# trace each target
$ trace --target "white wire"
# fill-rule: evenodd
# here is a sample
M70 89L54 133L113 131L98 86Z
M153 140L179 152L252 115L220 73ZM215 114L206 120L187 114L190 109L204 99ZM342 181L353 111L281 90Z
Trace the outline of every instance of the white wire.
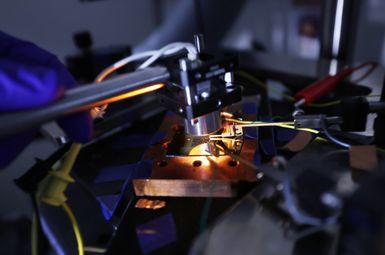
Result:
M145 58L153 55L158 51L147 51L139 53L138 53L124 58L118 61L104 69L99 74L96 78L96 79L94 80L99 81L100 77L104 76L105 73L110 71L112 69L116 70L131 62Z
M323 131L327 138L334 143L348 149L352 146L351 145L340 140L333 136L329 131L324 123L323 122L322 129L323 127Z
M96 78L97 82L106 72L108 72L112 69L116 70L131 62L138 60L144 59L145 58L149 58L145 62L140 65L138 69L142 69L147 67L154 63L159 57L170 55L175 53L185 48L188 52L188 59L194 60L197 55L197 51L194 45L190 43L176 42L167 45L162 48L158 50L154 50L137 53L133 55L124 58L116 62L103 70Z
M137 53L133 55L126 57L118 61L112 65L113 67L118 68L119 68L133 61L139 60L143 58L150 57L158 52L157 50L153 50L151 51L147 51L139 53Z
M185 48L188 52L188 58L193 60L196 58L197 52L195 46L189 43L184 43L176 42L165 46L159 50L153 55L138 67L138 69L142 69L146 68L156 61L158 59L163 56L170 55L175 53Z
M191 60L195 60L198 54L195 46L190 43L176 42L167 45L158 50L147 51L138 53L124 58L116 62L103 70L99 73L95 79L96 82L100 82L104 79L110 74L115 71L127 64L134 61L143 59L148 58L145 62L140 65L138 69L142 69L146 68L152 64L158 59L163 56L171 55L185 48L189 52L187 57ZM94 107L91 112L94 118L103 117L107 105L102 105L104 106Z
M168 45L167 45L162 48L155 53L137 68L139 69L143 69L148 67L163 55L168 55L165 53L172 54L184 48L180 43L173 43Z

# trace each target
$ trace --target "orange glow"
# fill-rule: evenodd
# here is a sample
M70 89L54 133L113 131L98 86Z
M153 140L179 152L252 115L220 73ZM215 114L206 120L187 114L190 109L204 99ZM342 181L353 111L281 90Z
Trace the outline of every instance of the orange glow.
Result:
M226 112L220 112L220 115L223 117L228 118L232 118L234 115L232 113Z
M204 156L209 156L213 155L208 151L208 146L210 146L206 143L202 143L192 148L189 153L189 156L199 156L197 155ZM224 155L225 153L223 151L219 151L219 155Z
M157 83L159 84L150 85L150 86L139 89L123 94L110 98L100 101L92 105L94 107L102 105L104 105L118 101L133 97L147 93L163 88L166 85L162 83Z
M210 170L210 168L208 167L215 165L223 163L227 161L229 159L226 157L206 156L189 156L187 157L176 157L173 159L176 162L183 164L187 164L192 166L194 161L201 161L201 165L200 167L204 169Z
M200 144L192 148L189 153L190 156L195 156L200 155L204 156L211 155L207 150L208 150L208 145L207 143L203 143L201 144Z
M154 91L164 87L164 85L163 83L159 83L159 84L150 85L150 86L132 91L127 93L110 98L106 100L103 100L103 103L111 103L122 100L140 95Z
M102 74L101 75L96 81L98 83L102 82L107 76L116 70L116 68L115 67L111 67L109 68Z
M90 106L94 108L91 111L91 115L94 119L99 117L103 117L104 113L107 108L109 103L111 103L125 99L143 94L154 91L163 87L164 87L164 84L160 83L159 84L155 84L144 88L139 89L117 96L104 100L98 102L93 104L94 105ZM111 66L113 67L110 67L106 70L97 78L95 82L97 83L101 83L106 77L117 69L115 66Z
M220 134L209 135L209 141L214 142L211 146L216 146L220 150L215 153L219 156L227 155L226 154L223 148L218 142L221 141L224 145L224 146L230 150L239 151L242 145L241 137L243 136L242 129L237 129L232 125L224 125L222 128L222 133ZM205 142L207 143L202 143L195 146L189 151L189 156L209 156L214 155L209 151L211 151L209 142Z

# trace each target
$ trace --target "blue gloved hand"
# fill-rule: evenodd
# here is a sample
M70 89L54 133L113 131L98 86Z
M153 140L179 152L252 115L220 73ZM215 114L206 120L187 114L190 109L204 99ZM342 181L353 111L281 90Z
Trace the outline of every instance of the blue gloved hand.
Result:
M76 82L57 57L31 43L15 38L0 31L0 114L7 112L43 106L58 99L63 94L64 90L77 86ZM92 120L89 112L83 112L68 116L58 120L58 123L73 141L83 143L90 139L92 135ZM32 140L38 129L29 131L0 140L0 169L8 163Z

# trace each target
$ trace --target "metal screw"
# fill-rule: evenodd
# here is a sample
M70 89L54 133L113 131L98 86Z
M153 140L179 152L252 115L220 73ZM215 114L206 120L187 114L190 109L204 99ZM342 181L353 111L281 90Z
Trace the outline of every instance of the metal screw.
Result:
M209 97L209 93L205 91L201 93L201 97L205 99Z
M226 72L224 76L224 78L225 82L230 84L231 85L234 81L234 74L231 72Z

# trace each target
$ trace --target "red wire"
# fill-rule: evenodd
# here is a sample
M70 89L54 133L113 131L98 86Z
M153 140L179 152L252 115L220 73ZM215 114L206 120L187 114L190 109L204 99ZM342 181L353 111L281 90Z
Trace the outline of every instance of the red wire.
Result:
M336 85L356 71L369 66L370 68L360 78L355 80L354 83L362 80L372 73L377 66L377 62L370 62L366 62L362 64L355 67L347 67L339 71L334 75L330 75L319 80L308 86L296 93L295 98L300 101L296 103L302 104L306 103L307 104L311 103L317 100L329 91L334 89Z
M377 62L373 61L368 61L370 62L366 62L356 67L352 68L353 73L354 72L368 66L370 66L368 70L360 77L350 82L355 83L357 83L365 79L366 78L377 68L378 64Z

